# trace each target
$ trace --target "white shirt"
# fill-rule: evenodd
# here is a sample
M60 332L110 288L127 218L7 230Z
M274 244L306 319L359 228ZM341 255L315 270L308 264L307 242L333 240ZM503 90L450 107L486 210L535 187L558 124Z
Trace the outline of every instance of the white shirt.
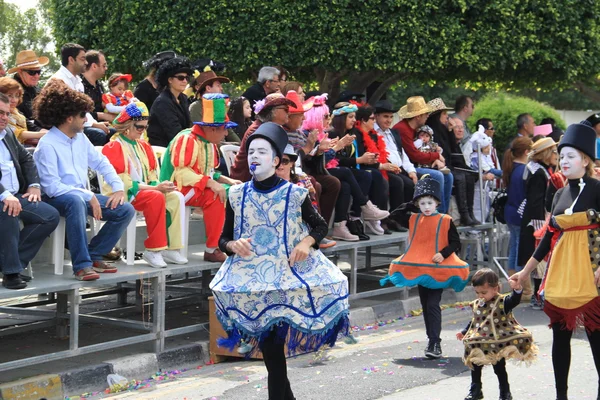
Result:
M388 161L394 165L402 167L407 173L416 172L414 166L411 162L407 156L405 152L402 151L402 148L398 149L397 145L393 136L390 129L383 131L375 122L374 128L378 134L382 137L386 145L386 148L388 152Z
M65 66L61 66L59 70L49 78L48 82L52 79L58 79L63 81L66 85L72 89L82 93L86 93L85 92L81 77L73 75ZM85 123L84 122L84 127L90 127L97 122L90 113L86 114L87 119Z

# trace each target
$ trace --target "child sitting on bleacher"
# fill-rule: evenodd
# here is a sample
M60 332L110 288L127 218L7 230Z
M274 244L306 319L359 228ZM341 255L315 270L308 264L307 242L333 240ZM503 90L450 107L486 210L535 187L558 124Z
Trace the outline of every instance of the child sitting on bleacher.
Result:
M479 164L479 160L478 147L481 151L481 169L483 174L492 174L495 178L500 179L502 178L502 170L496 168L491 158L492 138L485 134L485 128L480 124L478 131L474 133L470 140L472 143L473 152L471 155L471 167L477 171Z
M109 81L109 87L110 93L103 94L102 101L105 108L105 112L117 115L131 102L135 102L136 100L132 92L128 88L128 84L132 79L132 75L128 74L115 73L110 76Z
M433 141L433 137L434 133L431 127L424 125L417 129L417 137L414 141L415 148L421 152L428 153L432 153L437 152L442 153L442 148L438 144ZM418 167L425 168L437 169L441 172L445 174L450 173L450 170L445 166L443 162L438 159L430 164L418 164Z

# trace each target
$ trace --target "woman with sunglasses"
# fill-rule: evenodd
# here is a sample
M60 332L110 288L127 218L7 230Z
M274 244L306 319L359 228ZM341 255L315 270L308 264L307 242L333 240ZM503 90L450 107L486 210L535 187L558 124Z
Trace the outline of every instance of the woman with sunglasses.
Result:
M187 96L183 93L187 86L192 72L191 65L187 59L183 57L176 57L163 63L159 68L157 72L157 81L159 86L160 94L154 102L150 111L149 127L147 133L150 144L154 146L158 146L167 147L172 139L181 131L192 126L192 122L189 110L189 104Z
M177 191L173 183L168 181L158 182L158 164L157 159L150 145L140 138L148 126L148 110L144 103L136 102L126 106L113 122L114 128L118 131L104 147L102 152L112 164L124 184L128 200L136 210L142 212L145 218L148 236L144 243L146 250L143 255L143 259L155 268L163 268L167 266L165 261L178 264L184 264L189 261L178 251L183 248L182 237L182 211L185 207L183 195Z
M23 102L23 94L24 92L22 86L14 79L6 77L2 77L0 80L0 92L6 95L10 101L10 113L8 125L12 128L15 135L19 142L31 146L35 146L40 138L48 131L45 129L38 131L29 131L26 117L19 111L18 106Z

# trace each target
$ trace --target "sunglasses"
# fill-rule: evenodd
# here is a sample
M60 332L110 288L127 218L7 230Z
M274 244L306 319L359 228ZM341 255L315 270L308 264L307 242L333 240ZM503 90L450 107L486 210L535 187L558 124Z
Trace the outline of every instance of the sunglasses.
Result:
M86 118L87 112L83 111L84 112L80 112L79 115L80 118Z
M25 70L26 73L31 76L41 75L41 70Z
M291 160L286 158L284 158L281 160L281 164L285 166L290 164L291 162Z
M180 81L184 81L189 80L189 75L174 75L176 76L172 76Z
M489 127L491 128L487 128L487 130L493 130L493 131L497 129L494 127Z
M147 128L147 125L143 125L133 124L133 126L137 131L142 132Z

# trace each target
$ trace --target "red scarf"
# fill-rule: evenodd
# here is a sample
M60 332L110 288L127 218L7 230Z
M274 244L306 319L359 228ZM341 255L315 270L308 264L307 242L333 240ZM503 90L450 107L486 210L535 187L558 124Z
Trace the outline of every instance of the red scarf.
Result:
M356 127L361 131L364 145L366 150L364 151L379 154L378 161L380 164L387 163L389 154L386 148L385 142L381 136L379 136L375 130L371 130L370 132L366 132L362 129L362 125L360 121L356 121ZM389 180L387 171L383 170L380 170L383 176L387 180ZM371 135L374 135L377 139L377 143L372 139Z

